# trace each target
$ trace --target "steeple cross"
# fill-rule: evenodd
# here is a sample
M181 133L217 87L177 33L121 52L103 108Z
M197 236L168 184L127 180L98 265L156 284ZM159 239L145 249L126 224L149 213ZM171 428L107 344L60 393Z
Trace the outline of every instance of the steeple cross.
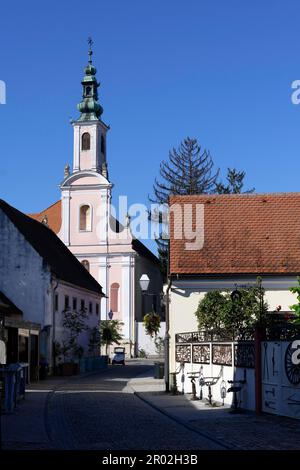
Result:
M89 45L89 52L88 50L89 58L89 62L91 62L91 57L93 53L92 50L93 41L91 37L90 38L89 36L87 41Z
M92 44L93 46L93 41L91 37L90 38L89 36L87 41L89 45L91 51Z

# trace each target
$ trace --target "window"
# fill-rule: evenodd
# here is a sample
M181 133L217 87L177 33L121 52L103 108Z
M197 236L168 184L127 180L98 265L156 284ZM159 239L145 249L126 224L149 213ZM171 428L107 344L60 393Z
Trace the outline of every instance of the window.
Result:
M89 261L85 260L84 259L81 263L89 273L90 270L90 266Z
M55 294L55 298L54 303L55 311L58 311L58 294Z
M86 132L82 134L82 150L90 150L90 134Z
M89 302L89 313L92 314L92 302Z
M67 295L65 295L65 309L68 309L69 307L69 296Z
M114 312L118 312L118 303L119 291L119 287L120 287L118 283L113 283L110 288L110 309Z
M91 88L92 87L88 86L86 88L86 95L90 95L91 93Z
M82 231L91 231L91 207L88 205L84 205L80 207L80 224L79 224L81 232Z
M101 135L101 150L102 154L105 154L105 139L103 135Z
M73 310L76 310L77 308L77 298L73 297Z
M99 315L99 305L100 304L96 303L96 315Z
M85 300L83 299L81 299L81 309L82 311L85 310Z

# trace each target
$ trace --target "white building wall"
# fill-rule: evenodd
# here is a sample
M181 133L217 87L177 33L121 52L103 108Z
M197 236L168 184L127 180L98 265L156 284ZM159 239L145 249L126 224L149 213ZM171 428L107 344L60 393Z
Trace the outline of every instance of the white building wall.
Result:
M253 285L256 281L256 277L247 278L237 277L232 279L216 278L212 279L204 278L190 279L173 281L170 296L170 373L174 372L176 368L175 359L175 335L179 333L197 331L198 329L197 320L195 315L199 302L209 290L219 289L224 290L228 289L233 290L237 287L243 287ZM290 310L290 306L295 302L295 295L289 292L289 288L297 285L297 280L296 276L264 276L262 284L265 289L265 300L269 306L269 311L274 311L279 304L281 306L281 310L286 311Z
M137 322L137 330L138 346L138 350L141 351L141 350L145 351L145 352L148 357L151 356L159 356L159 352L155 343L155 337L151 337L151 336L146 334L145 329L143 322ZM157 340L161 339L164 340L165 334L165 322L161 322L161 326L159 331L156 337Z
M79 311L81 307L81 300L84 300L87 316L85 322L88 328L78 336L78 344L84 348L84 356L88 356L90 354L88 349L90 333L90 330L95 327L99 327L101 314L100 309L101 297L97 294L61 281L60 280L54 294L58 294L58 310L53 312L55 327L55 337L54 339L60 343L69 338L69 332L63 328L63 317L64 319L63 311L65 308L65 296L69 297L69 307L73 312L73 298L77 298L77 307L75 311ZM99 304L99 315L96 314L96 304ZM89 303L92 302L92 313L89 312Z
M0 209L0 289L23 313L23 319L32 322L40 323L42 328L49 322L49 302L47 289L50 284L51 277L50 273L43 263L42 259L17 229L7 216Z

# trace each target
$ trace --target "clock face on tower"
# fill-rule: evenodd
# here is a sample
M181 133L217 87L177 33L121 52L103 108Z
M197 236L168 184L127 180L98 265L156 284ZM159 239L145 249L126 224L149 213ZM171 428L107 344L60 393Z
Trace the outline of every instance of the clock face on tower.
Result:
M285 369L286 375L290 383L294 385L298 385L300 382L300 361L298 360L297 353L297 345L295 348L295 340L288 345L288 346L286 350L285 357Z

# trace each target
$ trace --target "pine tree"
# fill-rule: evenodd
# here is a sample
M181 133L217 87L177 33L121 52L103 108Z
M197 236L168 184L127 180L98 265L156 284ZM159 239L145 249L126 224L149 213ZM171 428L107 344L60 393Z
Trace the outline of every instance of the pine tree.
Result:
M173 148L169 153L169 161L163 161L160 165L160 180L156 179L153 188L153 197L149 199L151 203L162 205L168 203L170 195L190 195L215 192L219 171L214 172L213 169L214 164L210 154L206 149L202 149L197 140L188 137L179 145L178 149ZM158 247L158 253L163 274L167 274L168 246L168 242L165 231L161 227L160 238L156 240ZM161 210L153 214L152 212L151 216L156 222L161 223L163 219L163 214Z
M243 192L244 180L246 174L245 171L238 171L234 168L232 169L228 168L226 177L227 183L225 184L221 182L217 183L216 188L216 193L221 194L232 194L249 193L253 193L255 190L255 188L249 189Z
M153 187L153 196L149 197L150 203L161 205L168 205L170 195L179 195L210 194L214 193L223 194L254 193L254 188L243 192L245 173L246 172L228 168L225 184L219 181L219 169L214 172L214 164L211 155L206 149L202 149L197 140L188 137L181 142L178 149L173 148L169 153L169 159L164 161L160 165L160 179L155 179ZM166 276L168 268L169 243L167 230L163 227L167 227L167 223L164 210L161 208L151 212L150 218L159 225L160 229L159 238L156 240L162 273Z

